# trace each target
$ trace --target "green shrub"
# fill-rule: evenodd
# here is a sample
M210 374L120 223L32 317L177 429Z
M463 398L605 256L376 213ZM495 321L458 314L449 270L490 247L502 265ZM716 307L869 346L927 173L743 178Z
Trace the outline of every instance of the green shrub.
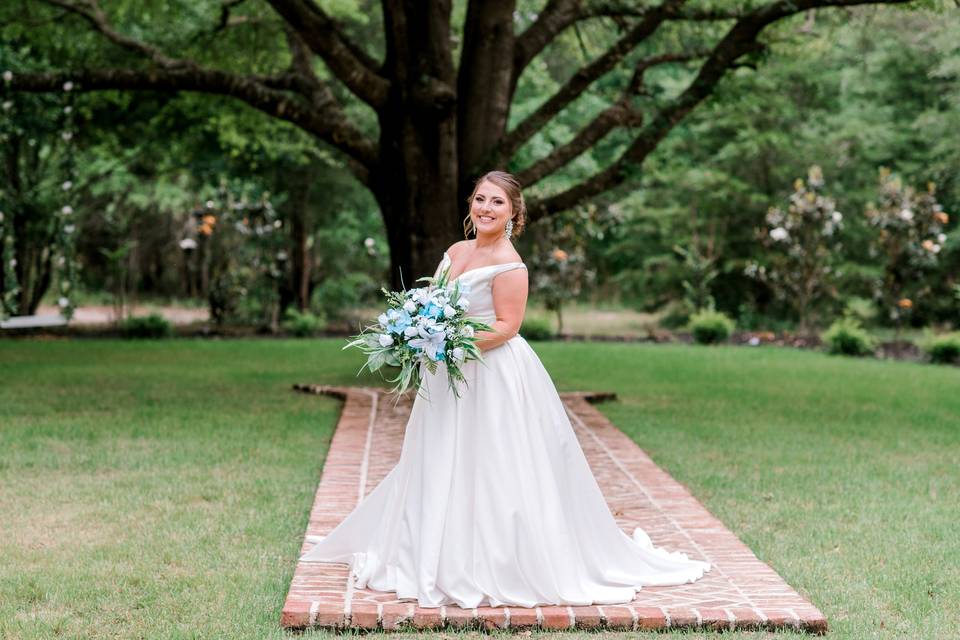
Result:
M534 318L530 318L523 321L519 332L526 340L539 341L553 339L554 333L551 324L548 320Z
M122 321L120 327L122 333L125 338L136 339L151 339L166 338L173 335L173 325L159 313L152 313L146 316L131 317Z
M324 328L325 324L323 318L312 313L308 312L300 312L292 308L287 310L283 324L283 329L289 333L297 337L310 337L315 335Z
M735 327L734 321L722 312L707 310L702 310L692 315L688 326L696 342L702 344L713 344L725 341L733 331Z
M334 321L342 321L348 318L352 310L364 304L373 302L378 307L380 306L379 287L375 280L365 273L359 272L354 272L342 276L325 278L313 291L311 307L322 311L325 317ZM408 283L407 286L415 286Z
M960 363L960 331L936 336L932 336L921 342L920 347L927 355L932 363L941 364L955 364Z
M846 302L843 315L849 317L854 317L865 325L869 325L876 321L879 315L879 310L875 302L867 298L852 296Z
M659 326L665 329L677 329L688 325L691 316L687 306L679 302L675 301L666 304L661 310L661 315L658 322Z
M835 321L820 337L826 346L828 353L852 356L863 356L872 354L876 346L876 340L862 326L858 319L849 316Z

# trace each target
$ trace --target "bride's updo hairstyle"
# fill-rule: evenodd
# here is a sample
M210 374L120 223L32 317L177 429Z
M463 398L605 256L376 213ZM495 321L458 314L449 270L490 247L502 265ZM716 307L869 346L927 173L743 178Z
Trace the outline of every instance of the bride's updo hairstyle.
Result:
M483 175L476 181L473 191L468 199L468 213L464 221L464 235L468 238L470 233L475 232L474 225L469 213L474 198L479 187L483 182L488 181L496 185L504 190L511 204L513 226L512 231L512 237L520 236L525 226L526 208L520 185L516 178L510 173L494 170Z

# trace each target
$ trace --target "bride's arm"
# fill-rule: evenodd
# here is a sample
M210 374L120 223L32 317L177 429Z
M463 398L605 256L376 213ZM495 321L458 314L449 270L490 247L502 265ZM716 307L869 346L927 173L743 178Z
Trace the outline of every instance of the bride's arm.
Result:
M518 268L500 274L494 277L492 293L496 319L491 325L493 331L482 331L477 333L478 347L483 351L495 348L515 336L518 332L523 320L528 294L528 282L527 269Z

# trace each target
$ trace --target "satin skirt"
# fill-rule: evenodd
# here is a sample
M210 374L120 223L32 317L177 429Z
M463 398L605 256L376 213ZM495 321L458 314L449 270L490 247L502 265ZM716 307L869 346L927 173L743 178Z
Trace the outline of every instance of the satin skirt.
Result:
M305 553L300 560L349 563L356 587L396 593L399 599L415 599L422 608L455 605L459 607L616 604L630 602L643 586L684 584L695 581L711 568L709 563L655 546L639 527L629 535L619 528L589 467L555 386L534 351L522 337L518 336L484 353L484 363L473 361L463 365L469 386L458 399L449 391L446 370L442 365L435 376L425 372L423 387L410 412L399 462L340 524Z

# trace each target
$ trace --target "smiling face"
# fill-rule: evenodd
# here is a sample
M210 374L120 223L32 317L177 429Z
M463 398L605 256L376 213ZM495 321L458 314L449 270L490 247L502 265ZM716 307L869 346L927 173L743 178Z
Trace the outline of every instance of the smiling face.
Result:
M490 181L484 181L477 188L472 198L470 215L478 234L503 233L506 224L512 215L512 206L505 190Z

